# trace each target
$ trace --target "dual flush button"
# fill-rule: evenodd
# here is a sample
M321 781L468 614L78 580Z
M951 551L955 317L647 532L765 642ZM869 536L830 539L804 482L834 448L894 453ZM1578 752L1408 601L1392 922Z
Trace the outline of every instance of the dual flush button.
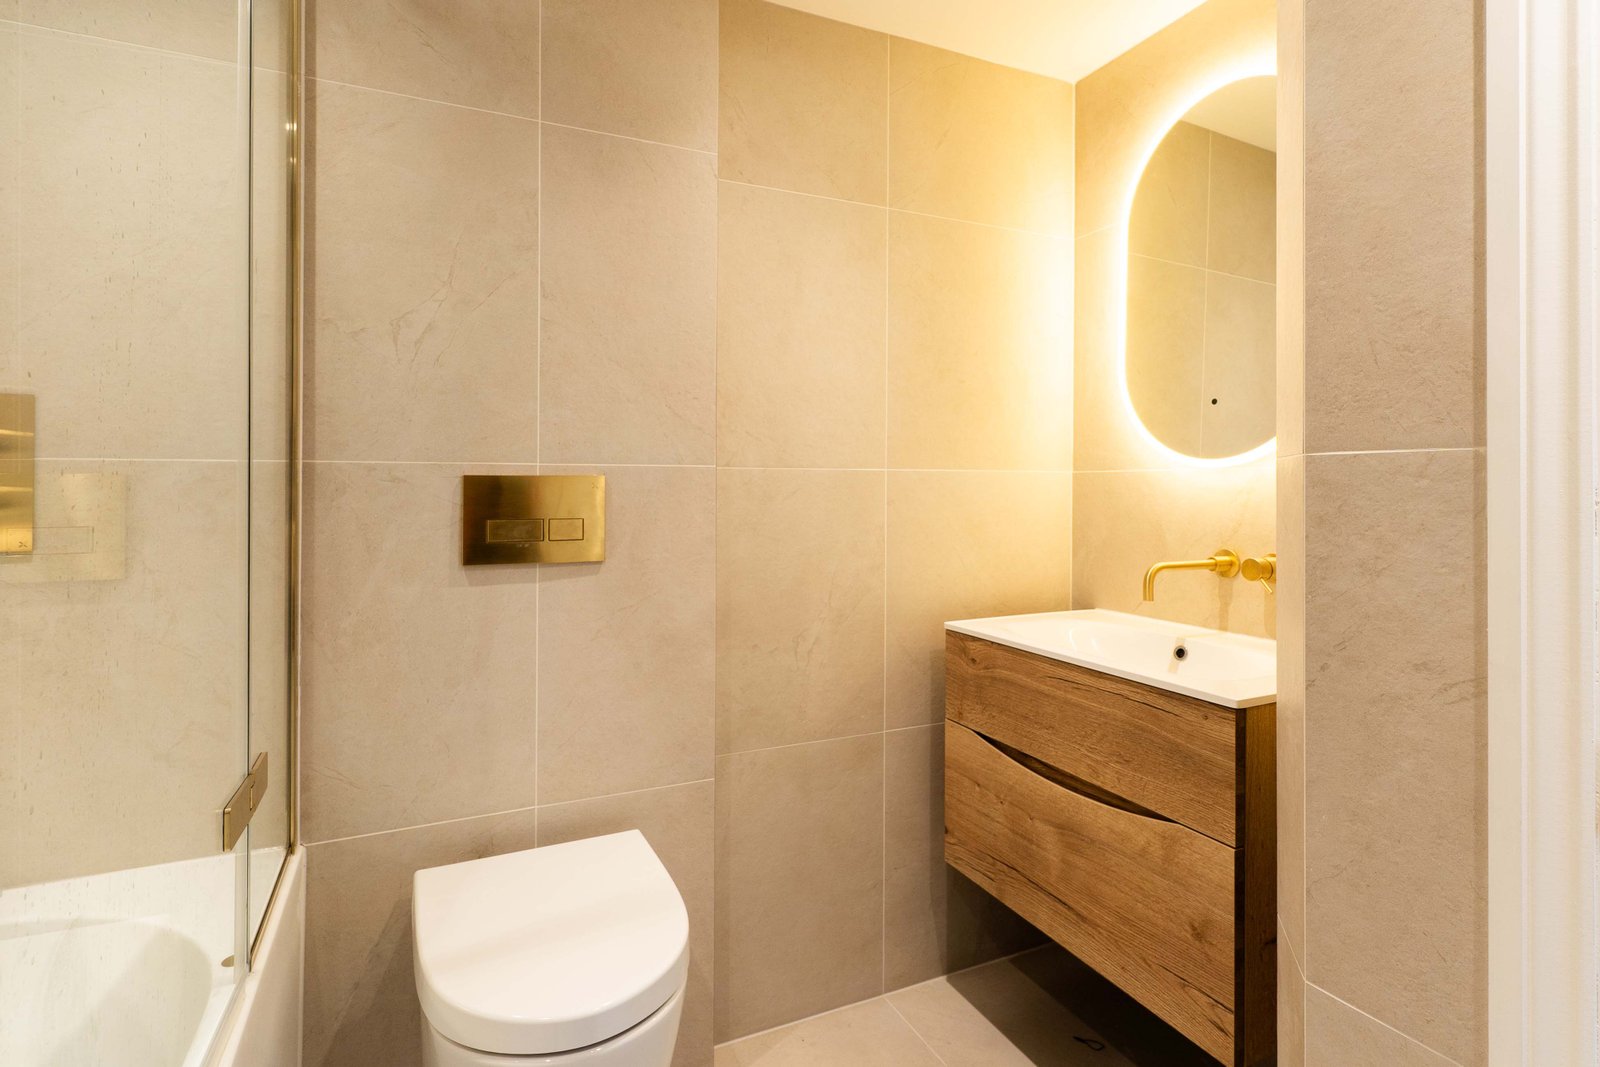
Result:
M603 475L468 475L463 477L462 538L463 565L472 566L487 564L597 562L605 559L605 480Z

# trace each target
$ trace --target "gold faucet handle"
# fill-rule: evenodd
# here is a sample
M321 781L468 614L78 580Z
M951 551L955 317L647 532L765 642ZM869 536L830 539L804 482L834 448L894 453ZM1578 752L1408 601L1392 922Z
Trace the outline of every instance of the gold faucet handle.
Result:
M1276 579L1276 553L1270 553L1263 557L1257 558L1246 558L1240 562L1240 574L1245 580L1254 582L1259 580L1271 593L1272 589L1271 583Z

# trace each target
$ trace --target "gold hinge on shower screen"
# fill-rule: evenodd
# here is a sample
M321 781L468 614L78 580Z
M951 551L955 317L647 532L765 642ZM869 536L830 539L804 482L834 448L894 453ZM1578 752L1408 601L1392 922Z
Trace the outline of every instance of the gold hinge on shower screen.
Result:
M268 787L268 757L266 752L261 752L256 758L249 772L222 811L222 846L224 852L231 851L255 814Z

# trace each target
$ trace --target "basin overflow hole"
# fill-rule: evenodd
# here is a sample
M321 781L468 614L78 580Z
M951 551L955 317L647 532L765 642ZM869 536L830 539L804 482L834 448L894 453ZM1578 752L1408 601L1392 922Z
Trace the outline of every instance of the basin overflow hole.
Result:
M1173 653L1174 658L1181 661L1187 657L1188 653L1186 647L1182 645L1179 645L1174 648Z

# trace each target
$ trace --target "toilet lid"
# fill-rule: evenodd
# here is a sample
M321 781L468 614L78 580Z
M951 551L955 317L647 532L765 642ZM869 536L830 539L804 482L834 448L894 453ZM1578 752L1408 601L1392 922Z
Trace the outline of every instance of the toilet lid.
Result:
M636 830L419 871L415 874L413 927L416 982L423 1013L440 1034L470 1049L503 1054L549 1054L595 1044L622 1033L659 1009L684 982L688 964L688 918L679 890L643 836Z

